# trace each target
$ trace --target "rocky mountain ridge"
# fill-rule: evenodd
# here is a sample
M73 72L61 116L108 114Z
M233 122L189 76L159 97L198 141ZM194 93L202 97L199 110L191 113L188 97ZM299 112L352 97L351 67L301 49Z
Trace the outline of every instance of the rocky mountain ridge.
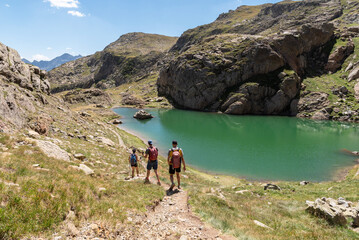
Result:
M23 58L22 61L28 64L30 64L38 67L43 70L49 71L60 66L65 63L71 61L78 59L82 57L81 55L73 56L70 54L66 53L53 59L48 61L35 61L37 60L32 61L32 62L28 60Z
M158 72L161 65L161 60L164 56L164 52L173 46L177 38L153 34L137 33L130 33L122 36L116 41L107 46L104 50L83 58L64 64L64 65L49 72L49 80L53 86L52 92L59 92L76 88L88 88L92 86L104 89L112 88L124 83L136 81L145 78Z
M317 1L286 1L275 4L269 4L251 7L245 6L221 15L215 22L186 31L170 51L170 59L161 71L158 81L158 91L160 95L169 98L176 107L188 109L210 111L220 111L230 114L236 114L293 115L314 117L317 111L325 112L331 109L324 109L331 104L335 104L334 97L329 102L327 92L333 89L325 89L324 99L329 103L323 105L312 103L310 108L303 102L306 85L301 83L305 80L315 76L318 82L325 73L330 76L347 64L346 60L351 56L355 61L357 57L354 53L358 36L356 32L358 1L315 0ZM356 120L359 113L356 104L350 107L355 114L349 119ZM355 87L346 81L346 87L353 96ZM337 119L341 118L330 112L325 119ZM315 118L324 119L323 115L319 113ZM303 111L303 105L309 108ZM310 85L315 81L310 79ZM343 105L340 109L349 107ZM306 89L310 93L314 91ZM333 82L331 87L335 87Z

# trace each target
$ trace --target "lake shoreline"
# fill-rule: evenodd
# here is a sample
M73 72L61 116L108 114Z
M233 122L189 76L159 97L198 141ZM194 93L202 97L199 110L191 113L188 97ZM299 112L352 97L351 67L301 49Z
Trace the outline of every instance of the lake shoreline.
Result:
M213 171L204 169L200 167L196 166L192 166L190 165L192 169L207 174L214 176L223 176L232 177L244 180L251 182L297 182L300 180L285 180L281 179L277 180L260 179L254 179L250 177L227 173ZM358 158L353 165L341 167L334 171L332 175L329 180L315 181L310 181L314 183L332 182L336 182L345 180L350 172L358 166ZM147 140L142 136L140 134L130 130L122 128L118 126L118 128L136 137L141 140L143 144L147 146ZM124 117L114 111L114 109L123 108L140 109L136 107L128 107L120 106L118 107L114 107L110 109L121 118ZM166 159L168 157L163 153L167 152L165 151L159 154ZM142 108L145 109L159 110L163 109L155 108ZM306 181L308 179L303 178L302 181ZM167 108L162 110L168 110Z

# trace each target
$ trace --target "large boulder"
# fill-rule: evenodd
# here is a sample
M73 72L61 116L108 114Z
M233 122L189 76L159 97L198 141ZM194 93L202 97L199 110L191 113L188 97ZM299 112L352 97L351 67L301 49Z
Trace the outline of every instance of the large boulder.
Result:
M318 217L326 219L329 223L337 225L344 226L348 224L348 223L352 223L352 227L359 227L359 211L358 204L355 204L342 198L335 200L331 198L317 198L314 202L310 201L306 201L307 207L306 211Z
M136 112L134 116L133 117L140 120L150 119L154 117L149 113L145 112L147 111L141 110L137 112Z

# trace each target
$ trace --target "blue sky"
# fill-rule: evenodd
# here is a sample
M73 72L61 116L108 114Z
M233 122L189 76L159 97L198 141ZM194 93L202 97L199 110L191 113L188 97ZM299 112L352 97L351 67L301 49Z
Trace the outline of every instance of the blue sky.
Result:
M21 56L30 60L51 59L66 52L73 54L89 55L101 50L110 43L116 40L123 34L130 32L139 32L154 33L172 36L180 36L185 30L214 21L221 13L236 9L239 5L254 5L279 1L265 0L0 0L0 20L1 24L0 41L5 44L17 50Z

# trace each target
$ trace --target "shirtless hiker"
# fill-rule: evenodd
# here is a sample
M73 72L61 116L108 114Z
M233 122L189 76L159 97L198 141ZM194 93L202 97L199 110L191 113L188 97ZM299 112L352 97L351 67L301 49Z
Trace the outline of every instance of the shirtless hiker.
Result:
M178 148L177 143L177 141L172 141L172 147L169 151L168 153L168 157L167 162L168 160L170 179L172 184L171 185L170 189L171 191L174 187L175 186L174 181L174 176L173 176L176 172L178 187L178 189L181 189L180 180L181 165L183 162L183 170L186 171L186 167L185 162L183 156L183 152L181 148Z

